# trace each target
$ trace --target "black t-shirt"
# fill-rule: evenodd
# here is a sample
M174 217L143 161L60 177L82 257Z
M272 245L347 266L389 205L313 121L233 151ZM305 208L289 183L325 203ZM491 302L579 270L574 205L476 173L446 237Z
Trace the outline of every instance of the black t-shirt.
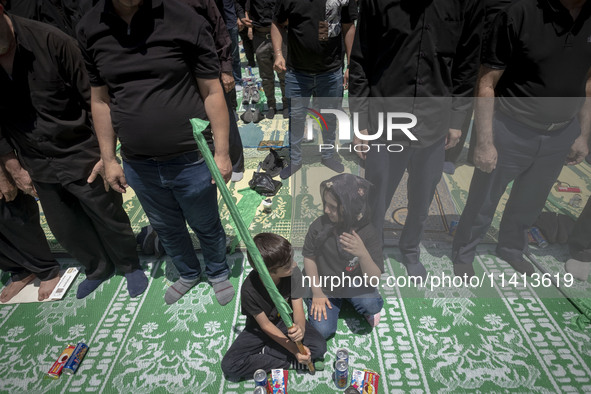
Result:
M579 111L585 96L585 84L591 64L591 2L586 2L575 22L568 11L558 0L523 0L512 4L499 13L486 41L487 45L483 53L482 64L489 68L505 70L496 87L495 92L500 109L518 119L523 117L543 123L560 122L574 118ZM558 97L565 99L548 99Z
M79 25L78 36L85 59L91 86L107 86L109 91L112 124L122 146L122 155L127 159L143 160L148 158L165 159L198 149L188 119L195 118L206 119L204 104L195 78L219 79L219 64L209 24L185 4L176 0L145 0L134 16L129 26L115 13L111 0L101 0L84 16ZM203 134L211 144L211 131Z
M318 272L320 278L334 276L342 277L342 275L350 277L364 276L357 258L348 260L342 256L338 249L337 243L339 242L338 235L335 231L331 231L327 237L321 236L327 227L332 227L330 220L325 214L313 221L306 236L302 252L302 256L313 259L316 263ZM373 260L382 273L384 271L381 237L375 229L374 225L368 224L355 231L360 237ZM348 298L353 295L367 294L373 292L375 288L369 287L349 288L336 290L331 293L329 288L324 287L324 295Z
M341 68L343 64L344 43L342 35L342 24L353 23L357 18L357 8L355 0L316 0L312 1L290 0L278 0L275 7L274 21L281 25L289 19L288 30L288 47L287 68L309 73L321 73L335 71ZM325 30L321 30L321 26L325 26Z
M253 270L247 277L244 282L241 289L241 313L247 316L246 327L259 327L254 317L262 312L264 312L270 322L276 325L281 319L275 306L257 271ZM299 268L295 267L292 272L292 276L282 278L277 286L279 292L291 307L291 301L302 297L302 274Z

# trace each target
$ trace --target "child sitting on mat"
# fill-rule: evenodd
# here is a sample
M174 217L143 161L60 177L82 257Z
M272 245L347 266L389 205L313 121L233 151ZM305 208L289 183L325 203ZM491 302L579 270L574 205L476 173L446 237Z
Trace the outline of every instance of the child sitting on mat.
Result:
M293 259L293 251L290 243L283 237L270 233L260 233L253 238L271 277L280 293L292 307L294 327L288 329L280 317L277 310L258 273L249 254L248 259L253 269L244 281L241 290L241 303L242 313L247 316L246 327L238 336L222 360L221 368L229 380L238 380L244 378L252 378L255 371L261 369L268 371L278 368L287 369L291 366L296 367L298 363L305 365L312 360L321 359L326 351L326 341L306 320L301 294L302 290L302 273ZM303 341L307 355L299 353L295 341Z
M309 277L312 290L312 299L306 299L312 324L326 339L336 333L339 314L344 300L350 303L358 313L363 315L372 328L379 323L383 300L376 287L384 268L382 253L381 236L370 222L370 208L368 204L368 195L371 184L363 178L350 174L341 174L321 183L320 190L324 208L324 214L312 223L307 234L302 253L304 257L305 278Z

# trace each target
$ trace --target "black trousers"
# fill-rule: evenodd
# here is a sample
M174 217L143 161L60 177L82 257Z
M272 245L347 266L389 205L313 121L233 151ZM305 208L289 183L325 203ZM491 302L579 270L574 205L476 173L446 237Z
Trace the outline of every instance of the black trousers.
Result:
M122 195L112 190L105 192L102 179L98 177L92 184L88 184L85 179L64 185L53 183L46 183L34 182L48 225L59 243L76 259L85 267L87 278L92 280L105 279L117 269L123 273L128 273L140 268L139 261L136 250L136 241L127 215L122 205Z
M589 198L584 209L577 220L568 240L569 250L572 258L580 261L591 262L591 198Z
M543 209L550 191L561 171L571 146L580 133L580 125L576 118L565 129L548 132L535 130L516 121L498 112L493 119L494 143L498 153L497 166L492 172L488 173L475 169L471 182L468 197L455 234L452 246L452 260L454 264L473 264L477 246L485 235L494 217L499 202L510 182L514 182L502 216L496 252L498 256L507 261L514 262L522 260L528 244L527 231L534 223Z
M246 28L239 32L243 45L246 58L247 58L247 65L254 67L256 66L255 57L255 49L253 44L253 40L248 38L248 29Z
M402 152L394 153L389 152L384 149L369 152L366 159L365 178L375 186L369 196L373 214L372 222L381 234L384 226L385 216L394 194L406 170L408 170L407 192L408 212L398 246L403 256L403 264L414 264L419 262L420 254L420 243L424 230L424 226L429 214L429 208L442 175L442 170L445 152L444 145L445 137L427 147L421 148L406 147Z
M271 339L261 330L258 328L245 328L238 336L227 352L222 360L221 365L222 370L229 380L252 379L255 371L259 369L262 369L268 372L272 369L288 369L292 360L296 357L283 347ZM322 358L326 352L327 348L325 340L319 332L306 320L306 326L303 344L310 349L312 361ZM287 329L282 320L276 326L287 336ZM264 349L264 354L259 353Z
M20 191L14 201L8 202L0 199L0 269L11 273L13 281L21 280L33 273L42 281L53 279L58 275L60 267L57 261L53 258L43 231L40 225L39 208L34 198L21 192Z
M244 163L243 146L236 119L236 91L234 88L232 91L224 93L229 113L229 154L232 165L233 172L244 172Z

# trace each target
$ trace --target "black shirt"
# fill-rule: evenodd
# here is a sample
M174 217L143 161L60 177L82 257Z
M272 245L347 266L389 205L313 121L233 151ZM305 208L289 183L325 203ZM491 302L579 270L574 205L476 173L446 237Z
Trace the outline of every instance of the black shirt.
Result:
M9 3L8 9L11 15L16 15L21 17L35 20L55 26L70 36L75 37L75 29L77 24L81 17L77 0L14 0Z
M197 149L189 119L194 118L206 119L204 105L195 78L214 79L219 78L219 63L208 23L188 6L176 0L145 0L133 17L129 26L115 13L111 0L101 0L84 16L79 25L78 35L92 86L107 86L109 91L112 125L122 145L121 154L127 160L140 160L149 158L166 159ZM211 144L212 137L210 130L203 134Z
M98 142L90 127L89 114L90 88L82 57L74 39L52 26L11 15L17 41L12 78L0 66L0 156L16 149L22 164L36 182L69 183L87 177L99 158Z
M342 34L342 24L353 23L357 18L357 8L355 0L314 0L310 1L292 0L277 0L274 18L275 23L282 24L288 20L288 44L287 67L295 70L314 74L335 71L342 68L343 63L344 43ZM328 22L327 36L319 32L321 22Z
M578 113L584 100L587 75L591 66L591 2L587 0L575 22L568 11L558 0L523 0L510 5L499 14L487 40L488 45L484 51L482 62L487 67L504 71L495 89L495 96L500 98L497 102L501 110L518 119L523 117L542 123L562 122L574 118Z
M392 112L411 112L417 116L419 123L412 131L417 135L421 146L427 146L441 139L452 128L461 129L466 113L469 109L479 65L481 33L484 17L484 2L480 0L427 0L404 1L378 0L360 0L358 20L350 67L349 97L399 97L454 98L452 107L450 99L408 100L409 106L386 110ZM367 124L361 117L360 128L366 128ZM362 103L359 111L366 111Z
M305 257L313 259L317 266L319 277L336 276L340 278L343 274L348 277L364 276L358 258L355 258L349 261L339 252L337 243L340 242L337 233L333 231L325 238L320 236L328 226L334 228L327 215L322 215L311 224L305 239L302 254ZM354 231L360 236L360 237L373 260L382 273L384 271L384 263L383 259L381 237L375 229L374 225L368 224ZM374 291L374 287L348 288L335 289L332 293L325 286L324 291L325 295L344 298L348 298L354 295L358 295L370 293Z
M253 27L257 28L261 28L270 27L273 20L273 16L276 0L250 0L249 2L247 1L245 5L246 6L245 10L249 13L249 17L252 21Z
M281 319L276 308L257 271L253 270L249 274L243 283L241 290L241 313L247 316L246 327L259 327L254 317L263 312L264 312L270 322L276 325ZM291 300L301 298L301 294L302 274L299 268L295 267L290 277L281 278L280 281L276 286L279 292L291 307Z

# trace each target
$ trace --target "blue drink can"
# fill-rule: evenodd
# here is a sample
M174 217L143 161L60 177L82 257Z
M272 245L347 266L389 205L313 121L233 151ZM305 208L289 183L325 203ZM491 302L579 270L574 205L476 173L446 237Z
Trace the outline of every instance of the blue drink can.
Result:
M343 359L339 359L341 360L337 360L335 367L335 382L336 386L340 389L345 389L348 384L348 362Z
M255 384L256 387L260 386L265 388L266 389L268 385L268 377L266 371L262 369L258 369L254 374L254 378Z
M454 236L459 222L460 221L454 220L450 222L449 227L449 234L452 236Z
M531 227L533 228L530 228L530 233L532 237L537 244L540 248L544 248L548 246L548 242L545 239L539 228L535 227Z
M88 346L82 342L81 342L76 345L76 347L63 368L63 373L70 375L74 374L77 370L88 349Z
M336 353L336 360L345 360L347 363L348 366L349 358L349 354L347 349L341 348L342 349L338 349Z

